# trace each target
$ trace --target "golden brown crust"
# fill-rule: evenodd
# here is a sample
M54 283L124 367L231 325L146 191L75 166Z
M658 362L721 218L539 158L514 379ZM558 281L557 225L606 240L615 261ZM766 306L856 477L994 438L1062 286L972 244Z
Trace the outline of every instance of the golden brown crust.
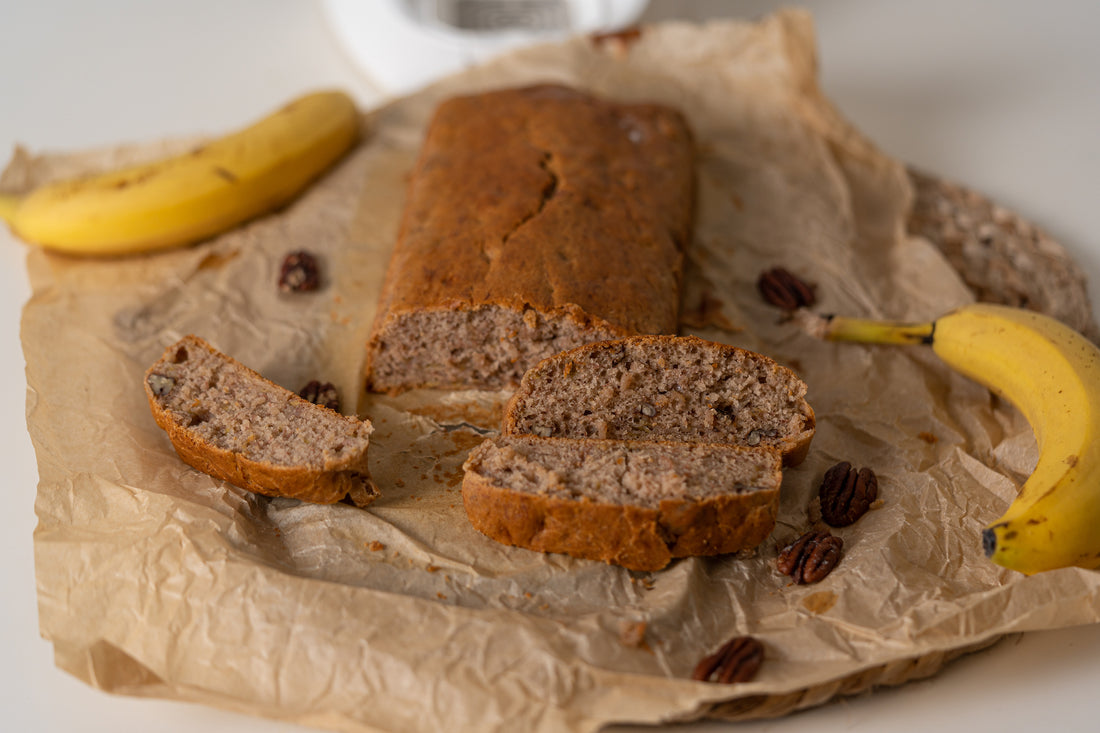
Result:
M659 509L598 503L587 500L569 500L520 492L491 484L484 476L467 471L462 484L463 504L474 529L501 543L537 551L558 553L616 564L631 570L654 571L666 567L673 558L725 554L757 546L769 535L774 526L780 490L765 490L696 501L664 501Z
M331 463L321 470L302 466L283 466L251 459L241 454L210 444L180 422L160 404L150 385L149 376L183 344L212 351L217 351L201 338L190 335L166 349L161 359L147 370L144 380L145 390L155 422L165 431L181 460L200 471L244 489L268 496L293 498L313 503L334 503L348 498L359 507L366 506L380 494L369 476L366 450L359 454L350 454L340 461ZM222 354L226 362L287 393L289 399L302 399L290 391L276 385L234 359ZM320 406L312 406L319 410L328 409ZM347 420L357 419L343 416Z
M374 380L372 368L403 314L434 311L474 311L490 304L522 315L532 310L543 318L608 335L676 332L683 249L690 239L693 219L694 169L692 136L684 118L675 110L652 104L620 104L550 84L453 98L437 107L409 185L399 237L390 261L368 349L368 389L393 390L395 385Z
M776 456L771 487L695 500L668 499L661 501L658 508L595 501L585 497L573 499L524 492L496 485L468 460L462 484L463 506L474 529L499 542L536 551L558 553L616 564L635 571L662 570L673 558L725 554L755 547L766 539L776 524L781 482L780 459ZM593 447L618 441L584 441Z

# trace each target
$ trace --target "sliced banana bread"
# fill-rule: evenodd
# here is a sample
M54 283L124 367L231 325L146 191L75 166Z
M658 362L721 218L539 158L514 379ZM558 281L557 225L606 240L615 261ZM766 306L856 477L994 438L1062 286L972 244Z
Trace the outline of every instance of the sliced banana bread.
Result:
M543 552L554 552L617 564L632 570L649 571L664 568L674 557L719 555L757 546L770 534L775 524L781 479L781 458L776 449L707 444L546 438L527 436L499 436L481 443L467 458L462 489L464 505L472 526L496 541Z
M349 497L356 505L365 506L379 495L368 474L367 453L372 424L312 403L279 386L218 351L197 336L189 335L169 347L161 358L145 373L145 389L156 424L166 431L179 457L194 468L250 491L271 496L289 497L316 503L333 503Z
M397 242L389 264L367 350L366 379L368 390L396 392L415 387L490 388L514 387L528 367L548 355L585 343L639 333L676 332L684 248L691 239L694 192L693 137L681 113L657 104L620 103L560 85L548 84L514 89L502 89L448 99L436 109L411 178Z
M689 336L637 336L583 346L549 357L527 371L504 412L503 433L555 437L679 441L774 447L782 453L786 466L803 461L815 431L815 414L805 399L806 385L793 371L758 353Z

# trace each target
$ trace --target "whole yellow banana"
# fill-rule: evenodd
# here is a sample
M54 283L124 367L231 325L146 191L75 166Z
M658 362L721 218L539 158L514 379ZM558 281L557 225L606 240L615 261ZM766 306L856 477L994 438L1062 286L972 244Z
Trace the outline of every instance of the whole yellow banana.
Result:
M0 216L20 238L53 250L79 255L108 256L144 252L182 245L208 238L285 204L346 153L359 137L359 117L353 101L342 92L328 91L304 95L247 128L214 141L185 154L100 175L45 185L22 197L0 196Z
M1031 311L989 304L972 304L927 323L896 323L837 317L828 319L823 332L829 340L896 344L927 343L948 366L1000 394L1019 408L1032 426L1039 449L1038 464L1005 514L983 531L982 540L986 555L1002 566L1028 574L1064 567L1100 568L1100 349L1080 334L1052 318Z

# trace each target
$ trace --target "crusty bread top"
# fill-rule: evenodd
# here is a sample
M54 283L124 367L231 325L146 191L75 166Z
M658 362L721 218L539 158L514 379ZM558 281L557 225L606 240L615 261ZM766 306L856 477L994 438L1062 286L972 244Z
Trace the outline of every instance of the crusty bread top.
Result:
M363 471L372 424L314 404L264 378L256 372L215 349L202 339L190 334L167 349L164 354L146 373L145 388L159 423L172 435L173 430L186 432L189 442L233 453L254 462L321 472L342 470L362 464Z
M693 222L694 156L691 132L679 112L660 105L613 103L561 85L548 84L451 98L437 107L411 179L398 242L391 260L379 311L385 317L435 308L466 310L490 303L521 314L528 310L632 333L666 333L675 332L682 253L690 237Z
M795 373L762 354L693 337L637 336L584 346L547 358L528 371L504 412L504 433L560 437L701 442L776 447L790 466L803 460L815 430L814 412L805 399L806 385Z

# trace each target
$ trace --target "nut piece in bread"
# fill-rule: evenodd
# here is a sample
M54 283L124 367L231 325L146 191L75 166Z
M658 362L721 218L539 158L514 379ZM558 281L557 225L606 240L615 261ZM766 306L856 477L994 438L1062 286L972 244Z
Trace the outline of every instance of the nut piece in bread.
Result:
M367 350L366 383L372 391L397 392L416 387L497 389L515 386L527 368L546 356L588 342L640 333L675 333L685 247L691 238L695 181L692 134L678 111L656 104L620 103L550 84L450 98L435 110L409 183L400 231L387 271Z
M676 557L718 555L755 547L769 535L775 524L781 480L781 459L777 450L726 445L547 438L532 436L499 436L481 443L467 458L462 488L464 507L474 528L504 544L607 562L640 571L660 570Z
M367 453L372 424L312 403L270 381L217 350L200 338L190 334L168 348L145 374L144 386L155 421L166 431L179 457L196 469L250 491L270 496L290 497L313 503L333 503L349 498L355 505L366 506L379 495L368 472Z
M815 415L805 398L807 386L793 371L758 353L689 336L638 336L586 345L547 358L526 373L504 412L504 434L530 434L548 437L678 441L774 447L782 453L785 465L796 465L804 459L815 431Z

